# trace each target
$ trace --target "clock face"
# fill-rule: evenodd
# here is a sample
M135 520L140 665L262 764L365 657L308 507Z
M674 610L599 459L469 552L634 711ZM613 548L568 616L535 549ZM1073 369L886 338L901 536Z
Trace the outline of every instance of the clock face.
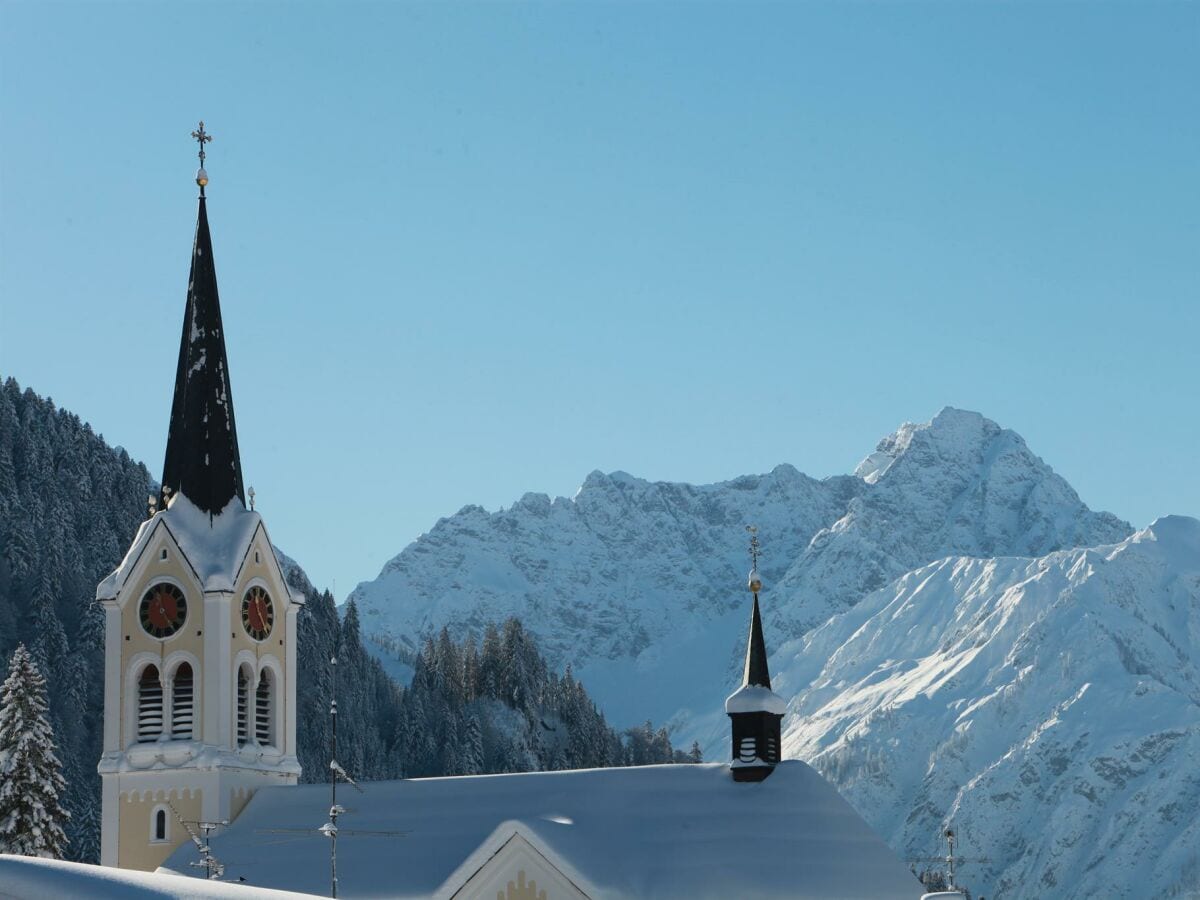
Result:
M139 611L141 625L146 632L155 638L166 638L176 633L184 624L187 612L186 600L181 590L172 584L163 582L155 585L148 590L141 600Z
M242 621L247 634L256 641L265 640L270 634L273 628L274 616L273 604L270 596L263 588L256 586L250 588L244 596L242 604Z

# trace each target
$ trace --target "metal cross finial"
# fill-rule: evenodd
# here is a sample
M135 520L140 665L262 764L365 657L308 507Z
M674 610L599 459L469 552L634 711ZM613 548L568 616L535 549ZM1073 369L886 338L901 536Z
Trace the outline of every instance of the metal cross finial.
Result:
M211 135L206 132L203 120L200 120L198 130L194 130L190 136L199 143L199 153L200 167L203 168L206 156L204 148L205 143L211 142L213 139Z
M759 541L757 537L757 526L747 524L746 529L750 534L750 554L752 558L752 570L757 571L757 564L760 554L760 548Z

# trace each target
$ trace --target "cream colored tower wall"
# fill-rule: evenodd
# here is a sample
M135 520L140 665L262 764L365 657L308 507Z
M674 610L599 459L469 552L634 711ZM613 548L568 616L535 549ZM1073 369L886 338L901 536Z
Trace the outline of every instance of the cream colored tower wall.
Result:
M282 580L264 527L227 562L234 589L204 591L188 560L168 529L158 522L134 561L116 597L102 601L106 617L104 756L99 766L103 781L102 863L133 868L154 868L188 836L172 815L168 842L155 842L152 832L156 796L179 797L177 808L186 820L233 821L257 788L269 784L295 784L300 770L295 758L295 647L297 604ZM194 667L193 740L172 740L168 729L158 741L137 743L138 677L147 665L154 664L165 683L184 659ZM255 680L268 669L274 677L272 746L258 746L252 739L241 748L236 741L236 666L247 664ZM144 592L164 580L181 589L187 602L186 622L173 636L157 640L141 627L139 608ZM241 602L247 589L259 585L272 597L275 616L271 633L261 642L251 639L242 623ZM164 722L170 723L170 689L164 690Z
M170 809L166 810L166 841L151 840L155 813L169 802L185 821L199 821L202 815L200 791L183 788L166 790L134 791L120 795L119 826L119 852L117 865L122 868L152 871L160 866L179 844L189 839L188 834Z

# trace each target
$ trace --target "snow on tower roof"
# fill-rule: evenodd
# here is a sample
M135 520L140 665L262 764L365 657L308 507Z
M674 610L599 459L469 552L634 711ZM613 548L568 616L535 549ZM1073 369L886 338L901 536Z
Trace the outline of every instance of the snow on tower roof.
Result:
M819 898L823 900L915 900L923 893L916 878L838 793L804 762L784 761L770 780L754 785L733 783L724 764L675 765L365 783L365 794L352 796L341 823L347 830L403 832L399 835L345 834L337 844L340 897L451 897L514 833L524 838L592 898L690 898ZM226 878L244 877L251 885L318 893L329 890L329 845L320 833L280 833L280 829L317 828L327 817L330 789L322 784L260 789L229 829L210 840L213 850L226 866ZM196 850L185 844L167 859L166 870L187 872Z
M166 528L205 591L233 590L234 584L252 542L260 529L267 532L258 512L246 509L237 499L231 499L224 509L213 515L200 509L185 496L177 494L171 500L169 508L160 511L142 524L128 552L117 568L99 583L96 594L98 600L115 598L131 575L158 529ZM292 601L303 602L303 596L293 594Z

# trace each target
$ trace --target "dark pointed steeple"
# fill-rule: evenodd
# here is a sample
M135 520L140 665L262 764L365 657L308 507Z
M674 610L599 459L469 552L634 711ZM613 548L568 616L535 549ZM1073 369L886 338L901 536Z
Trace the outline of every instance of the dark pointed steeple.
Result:
M761 781L769 775L780 759L781 743L781 721L787 705L771 688L766 647L758 598L763 583L756 570L760 550L755 528L750 525L752 566L747 585L753 594L752 614L742 686L726 699L725 709L731 720L732 755L731 768L734 779L738 781Z
M751 622L744 672L743 685L763 687L770 690L771 686L766 648L761 619L758 596L755 592L753 602Z
M164 508L171 495L181 494L199 508L211 514L219 513L235 496L245 507L243 484L232 397L204 190L208 180L204 167L204 141L212 139L201 129L192 135L201 142L201 166L196 179L201 192L176 379L162 479Z

